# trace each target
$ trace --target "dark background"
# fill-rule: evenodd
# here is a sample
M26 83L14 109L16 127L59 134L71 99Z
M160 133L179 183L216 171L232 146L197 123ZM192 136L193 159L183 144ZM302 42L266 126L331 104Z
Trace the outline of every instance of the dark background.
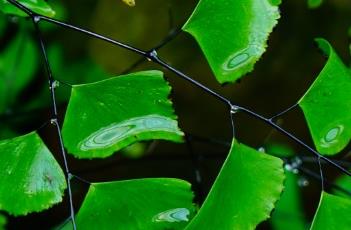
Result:
M325 63L325 59L320 53L313 42L315 37L323 37L331 43L345 63L350 63L348 32L351 22L351 0L326 0L320 8L312 10L308 8L305 0L285 0L281 6L281 18L269 40L267 51L256 65L254 71L235 84L222 86L216 81L199 47L189 34L181 33L157 53L170 64L200 82L235 102L267 117L275 114L296 103L312 83ZM69 164L73 173L89 181L94 182L149 177L176 177L195 183L194 170L197 163L203 179L199 198L209 190L229 149L228 144L232 138L229 112L225 105L171 73L163 70L173 88L172 97L181 128L193 137L202 137L221 142L216 145L209 140L201 141L194 139L190 142L192 152L187 144L176 144L159 141L142 144L147 153L142 158L132 159L118 154L103 160L77 160L70 156ZM164 39L171 30L182 26L196 5L197 0L136 0L137 5L133 8L128 7L119 0L89 0L69 1L61 1L64 8L63 19L68 22L107 36L145 50L151 49ZM48 47L57 43L64 51L64 67L73 66L84 58L100 67L106 72L106 76L117 76L124 72L140 58L133 53L81 34L53 26L44 32ZM43 105L29 109L22 109L34 100L48 101L49 93L44 99L39 92L47 83L43 63L39 60L42 69L35 80L21 96L13 107L11 115L1 117L0 123L19 135L37 128L50 117L50 109ZM255 148L278 142L287 145L299 154L309 156L309 153L262 123L239 113L236 117L236 137L242 142ZM8 227L12 229L45 229L57 225L69 216L67 198L62 203L45 212L16 218L10 217ZM303 115L298 108L280 119L281 125L311 146L313 146ZM320 196L320 183L311 179L309 186L303 188L306 214L311 220ZM38 131L61 164L63 159L59 153L56 133L54 127L46 126ZM72 180L76 211L78 210L88 186L77 180ZM10 23L3 38L2 49L18 29L17 23ZM86 82L83 64L80 75L78 70L70 79L64 79L70 83L82 83ZM146 61L131 71L161 68ZM337 175L334 169L325 168L330 181ZM64 116L66 104L63 98L60 107L60 117ZM58 91L67 92L67 86L61 85ZM269 229L269 223L259 226L263 229ZM315 163L308 166L317 172ZM61 77L54 69L54 77ZM31 26L29 19L26 23ZM48 27L42 23L43 28Z

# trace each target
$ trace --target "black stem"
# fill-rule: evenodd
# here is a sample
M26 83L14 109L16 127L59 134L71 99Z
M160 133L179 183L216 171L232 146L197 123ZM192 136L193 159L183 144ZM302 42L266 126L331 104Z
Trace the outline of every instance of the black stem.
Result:
M133 52L143 56L165 68L174 73L180 77L213 96L230 107L230 111L234 107L238 110L243 112L271 126L300 145L306 149L317 157L319 157L349 176L351 176L350 172L338 164L331 160L323 156L315 150L293 135L273 122L273 119L268 119L250 110L240 106L233 105L231 101L223 96L205 86L178 70L173 67L159 58L155 49L148 52L144 51L123 43L93 32L59 21L45 16L36 14L21 4L14 0L7 0L11 3L21 9L29 15L37 20L42 20L58 25L62 27L71 29L88 35L115 45ZM289 109L284 112L280 113L283 114L293 108L289 108ZM274 119L277 115L273 117Z
M46 51L44 41L41 34L38 23L40 22L40 16L39 18L33 14L30 16L34 15L32 18L36 33L39 41L42 54L44 59L47 72L51 97L52 105L52 116L51 123L56 127L60 148L64 163L65 170L66 174L66 179L69 197L70 213L74 230L76 230L75 216L71 186L70 179L71 181L71 175L68 164L66 153L64 147L60 126L58 118L57 107L55 95L55 91L56 83L53 77L51 69Z

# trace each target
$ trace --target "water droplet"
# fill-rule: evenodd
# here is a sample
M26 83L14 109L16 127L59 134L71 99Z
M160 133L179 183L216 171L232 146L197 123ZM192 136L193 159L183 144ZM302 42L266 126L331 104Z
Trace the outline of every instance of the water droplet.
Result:
M284 170L291 171L292 171L293 167L289 164L285 164L284 168L286 169Z
M264 147L259 147L258 150L260 152L265 153L266 152Z
M292 173L297 174L299 173L299 170L296 168L295 167L292 171Z
M340 125L338 126L336 126L336 127L329 130L321 141L321 146L325 147L329 147L337 142L338 142L338 137L340 136L344 129L344 126Z
M60 86L60 82L56 80L52 83L52 87L54 88L58 88Z
M190 213L190 211L188 209L184 208L175 208L177 209L173 209L162 212L154 216L152 220L154 222L169 222L173 223L174 222L189 221L188 216Z
M232 105L231 108L230 112L233 114L235 114L240 111L240 108L234 105Z
M301 187L307 187L309 185L309 181L304 177L300 177L302 178L299 178L298 182L298 186Z

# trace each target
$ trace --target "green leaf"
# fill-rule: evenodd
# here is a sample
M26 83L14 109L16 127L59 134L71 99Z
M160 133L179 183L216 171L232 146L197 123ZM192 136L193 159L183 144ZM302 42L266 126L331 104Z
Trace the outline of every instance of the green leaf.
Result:
M351 200L340 197L326 193L327 192L322 192L321 198L318 209L315 215L312 223L311 230L337 230L350 229L351 223L350 212L351 214Z
M312 9L314 9L320 7L323 2L323 0L308 0L308 7Z
M280 17L278 6L281 1L263 0L200 0L195 10L183 28L183 30L188 32L195 37L206 57L217 79L221 83L232 82L238 79L247 73L253 70L255 62L261 57L265 50L267 41L269 34L277 23L277 19Z
M161 71L145 71L122 76L90 84L80 85L73 86L70 101L67 110L63 128L63 136L65 145L69 151L77 157L82 158L102 158L110 156L115 152L135 142L144 140L159 139L181 142L183 134L178 127L171 102L168 98L170 91L170 87L164 79Z
M37 63L38 54L33 40L28 37L25 31L20 31L17 35L12 41L0 55L0 114L5 112L16 100L18 96L21 92L28 84L33 78L38 67Z
M49 17L53 17L55 14L55 12L46 1L42 0L16 0L20 3L26 7L30 9L36 13L44 15ZM27 14L10 3L6 0L0 0L0 9L3 13L16 15L19 16L24 16L22 17L28 16Z
M26 135L6 140L0 141L0 210L4 210L14 215L25 215L32 212L38 212L47 209L53 205L62 201L63 193L66 187L65 177L61 168L36 132L33 132Z
M91 185L87 195L77 215L76 221L77 229L84 230L84 229L95 230L108 230L112 229L121 230L163 230L170 229L174 230L183 229L190 220L194 216L195 208L192 203L193 195L190 184L182 180L161 178L163 179L143 179L103 183L95 183ZM60 229L73 229L69 222Z
M333 155L345 148L350 141L351 137L351 79L351 74L349 70L340 59L329 43L323 39L316 39L319 46L325 54L329 57L327 62L320 74L306 93L298 102L303 111L315 145L317 149L321 154L328 155Z
M342 191L335 189L333 189L333 193L339 196L342 196L346 198L351 199L351 195L350 197L351 191L351 180L350 176L346 175L341 175L335 182L335 184L341 187L341 188L346 191Z
M285 183L285 188L280 199L276 205L274 212L273 211L271 220L273 229L280 230L301 230L306 229L307 223L303 212L303 208L301 202L301 194L300 189L298 185L298 176L290 171L285 171L286 178Z
M271 155L281 158L285 158L294 156L295 154L293 150L288 146L284 144L278 143L270 143L264 147L265 151L266 152Z
M185 230L191 230L238 229L242 230L253 229L261 222L268 218L274 207L275 202L278 200L283 189L284 174L283 169L283 162L278 158L257 151L233 140L233 144L229 154L209 194L199 212Z

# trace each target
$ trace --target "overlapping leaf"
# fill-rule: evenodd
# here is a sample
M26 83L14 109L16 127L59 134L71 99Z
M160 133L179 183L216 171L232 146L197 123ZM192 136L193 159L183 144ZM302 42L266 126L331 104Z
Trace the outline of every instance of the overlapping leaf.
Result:
M14 0L20 3L26 7L39 14L41 14L49 17L53 17L55 14L55 12L45 0ZM28 15L18 8L10 3L8 0L0 0L0 9L3 13L16 15L19 16L28 16Z
M184 181L176 179L164 179L144 179L103 183L95 183L91 185L88 193L77 215L76 221L77 229L83 230L87 229L92 230L96 229L101 230L108 230L112 229L119 230L161 230L170 229L174 230L183 229L194 215L195 208L192 203L193 195L190 184ZM61 228L67 230L72 229L71 223L68 223Z
M310 230L333 230L350 229L351 223L350 212L351 214L351 200L333 195L323 192L321 198L318 209L314 217L311 228Z
M351 74L349 70L340 59L329 43L325 40L321 39L316 39L317 43L324 53L328 56L328 60L325 66L315 81L303 97L300 99L299 104L303 111L315 145L318 151L322 154L329 155L333 155L339 152L347 146L351 139Z
M33 41L23 32L19 32L15 38L12 41L0 55L0 113L5 112L7 108L13 104L21 92L28 84L33 78L38 66L37 61L38 54Z
M229 154L209 194L199 212L185 230L239 229L243 230L254 229L261 222L268 218L274 207L275 202L278 200L283 189L284 174L283 169L283 163L280 159L257 151L234 141Z
M286 177L285 184L285 188L279 201L278 202L272 215L271 221L273 229L280 230L302 230L306 229L307 224L303 211L301 196L300 190L298 184L298 176L292 172L286 171L285 173Z
M252 71L255 63L261 56L264 52L266 47L266 42L271 31L276 24L279 17L279 12L277 4L281 1L263 0L200 0L195 10L190 18L182 29L193 35L199 44L205 55L217 79L221 83L232 82L238 79L248 72Z
M162 139L178 142L182 141L183 134L178 127L171 102L168 98L170 91L170 87L164 79L161 71L145 71L89 84L73 86L70 101L67 110L63 128L63 136L65 145L71 153L80 158L106 157L123 148L131 144L141 140Z
M66 187L65 177L62 170L57 162L40 138L37 133L33 132L26 135L7 140L0 141L0 210L4 210L14 215L25 215L31 212L36 212L44 210L59 202L61 202L64 190Z

